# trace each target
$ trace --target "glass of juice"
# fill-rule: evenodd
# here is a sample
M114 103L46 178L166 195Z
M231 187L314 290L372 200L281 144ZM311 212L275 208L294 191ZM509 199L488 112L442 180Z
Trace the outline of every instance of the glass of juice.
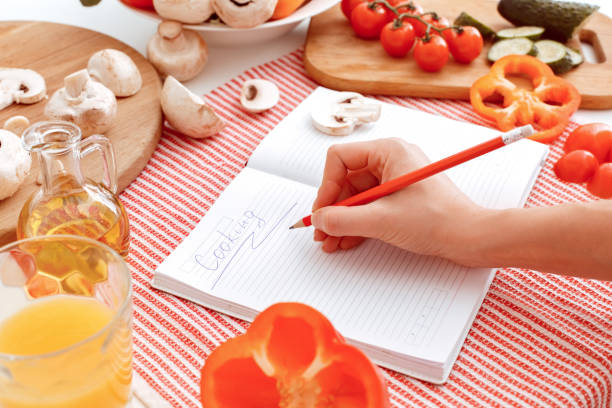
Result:
M121 256L104 244L88 238L68 235L56 235L25 239L0 248L0 408L125 408L130 404L132 371L131 308L131 282L129 270Z

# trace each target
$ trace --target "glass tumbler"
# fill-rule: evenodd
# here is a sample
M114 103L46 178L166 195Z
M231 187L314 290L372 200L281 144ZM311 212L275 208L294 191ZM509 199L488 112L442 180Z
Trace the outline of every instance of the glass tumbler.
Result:
M132 370L131 308L131 282L129 270L121 256L104 244L88 238L66 235L57 235L25 239L0 248L0 408L126 408L130 402Z

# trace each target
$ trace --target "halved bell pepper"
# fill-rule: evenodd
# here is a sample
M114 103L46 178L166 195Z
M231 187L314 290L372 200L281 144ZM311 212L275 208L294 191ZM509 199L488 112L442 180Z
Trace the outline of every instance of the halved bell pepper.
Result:
M357 348L348 344L321 313L311 307L298 303L279 303L269 307L258 315L245 334L228 340L213 351L206 361L202 370L201 385L201 399L204 408L295 408L299 407L380 408L390 406L386 385L380 370Z
M534 57L525 55L508 55L496 61L491 68L488 74L474 82L470 90L470 97L471 103L477 113L486 118L496 121L498 128L503 131L508 131L515 127L532 123L537 132L529 138L544 143L549 143L555 140L563 131L572 115L579 107L581 100L581 96L575 87L569 82L555 75L549 66ZM526 76L531 82L533 90L520 88L506 76ZM501 106L493 106L487 102L488 98L501 98Z

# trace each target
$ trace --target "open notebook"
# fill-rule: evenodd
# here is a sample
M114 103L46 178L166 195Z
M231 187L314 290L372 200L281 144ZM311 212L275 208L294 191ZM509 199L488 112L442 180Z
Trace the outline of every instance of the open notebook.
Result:
M418 256L371 239L351 251L324 254L313 240L311 227L289 231L288 226L309 213L322 175L326 151L330 144L393 136L401 137L422 147L431 160L436 160L493 137L496 131L384 103L378 123L361 127L350 136L336 137L320 133L311 126L310 108L334 91L318 88L290 114L262 141L241 173L235 178L192 232L156 270L153 286L236 317L252 320L259 311L276 302L297 301L311 305L326 315L343 335L381 365L435 383L445 382L494 274L494 270L466 268L438 258ZM496 208L522 206L547 155L547 146L528 140L523 140L451 169L447 173L458 186L480 205Z

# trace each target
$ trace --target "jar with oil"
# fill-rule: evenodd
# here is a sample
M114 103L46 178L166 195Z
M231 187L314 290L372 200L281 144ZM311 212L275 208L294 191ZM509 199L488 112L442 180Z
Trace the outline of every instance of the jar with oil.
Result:
M38 122L31 126L24 132L22 141L25 149L38 156L42 183L41 188L26 201L20 214L17 227L17 235L18 239L47 235L66 234L85 236L103 242L123 256L127 255L129 248L129 228L127 215L123 206L116 195L117 183L115 158L109 139L101 135L93 135L81 141L81 131L77 126L69 122L60 121ZM100 152L105 175L104 182L96 182L83 176L80 159L94 152Z

